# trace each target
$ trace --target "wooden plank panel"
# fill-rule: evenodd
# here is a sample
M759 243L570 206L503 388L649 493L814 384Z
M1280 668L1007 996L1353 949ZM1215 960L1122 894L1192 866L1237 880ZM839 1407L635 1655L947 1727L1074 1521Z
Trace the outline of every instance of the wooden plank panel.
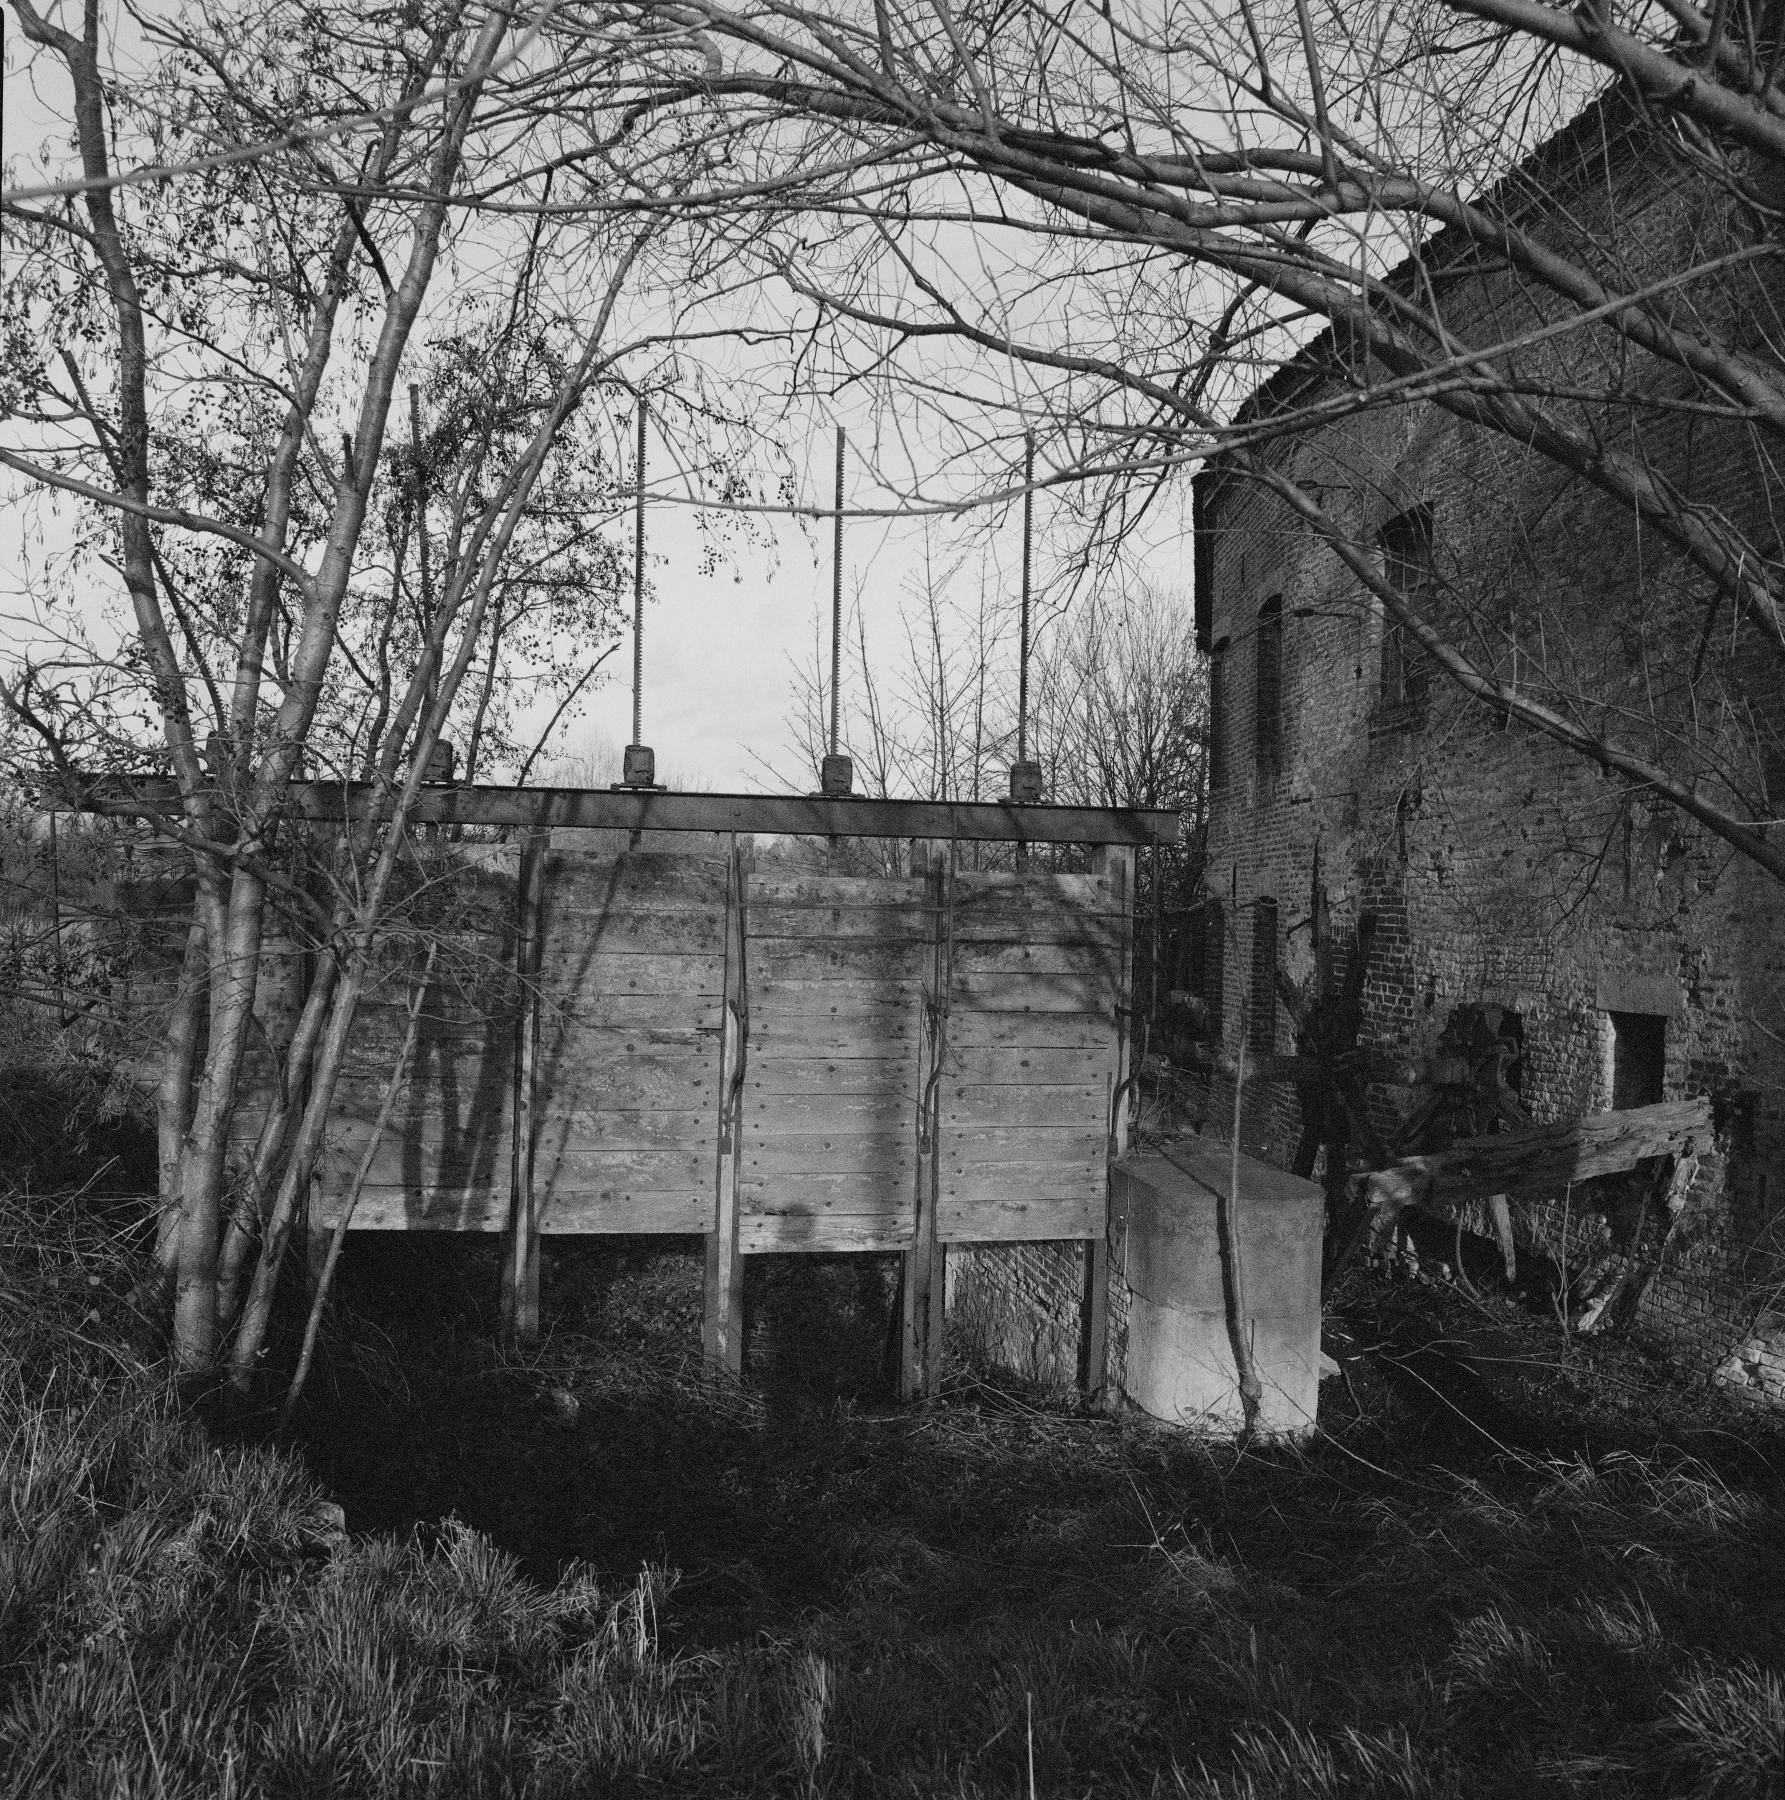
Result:
M722 1007L719 995L607 994L568 997L548 994L542 1001L540 1021L543 1042L549 1042L553 1030L573 1025L579 1032L590 1027L628 1028L718 1032L722 1023Z
M546 941L555 956L574 955L590 947L605 955L633 955L716 954L723 950L723 912L704 906L689 910L605 911L565 904L556 896L546 902L545 919Z
M912 1225L893 1222L801 1215L757 1215L741 1218L739 1226L739 1249L744 1254L901 1252L910 1248L914 1237Z
M487 1132L479 1139L459 1138L442 1142L400 1139L387 1131L374 1153L367 1179L370 1185L399 1187L465 1189L490 1185L506 1193L509 1185L510 1135L504 1119L499 1130ZM330 1139L318 1161L318 1172L324 1186L347 1188L364 1154L369 1129L331 1127Z
M908 1219L912 1209L912 1176L909 1169L897 1173L884 1167L856 1172L816 1171L810 1167L769 1176L752 1175L747 1168L740 1192L742 1208L753 1215L792 1212L824 1212L840 1216L868 1216Z
M945 1172L982 1164L1025 1163L1042 1166L1074 1167L1103 1162L1107 1152L1107 1132L1100 1115L1094 1116L1088 1129L1082 1121L1055 1129L1015 1126L980 1126L943 1135L939 1159Z
M550 1050L560 1070L591 1076L642 1059L670 1068L692 1067L705 1061L717 1070L718 1052L715 1034L692 1026L647 1023L605 1024L598 1021L576 1021L574 1029L561 1029Z
M910 1192L915 1156L914 1144L903 1131L892 1134L869 1133L802 1136L745 1132L741 1164L746 1182L802 1176L842 1176L888 1198L886 1204Z
M511 1095L493 1096L482 1102L476 1095L461 1095L454 1101L435 1090L431 1092L411 1087L392 1109L385 1135L395 1141L451 1144L504 1132L511 1109ZM354 1135L361 1143L375 1123L381 1104L381 1087L370 1083L339 1086L331 1113L330 1133L336 1136Z
M928 944L893 944L867 939L832 939L820 931L807 938L764 941L753 936L750 942L750 985L753 996L765 986L796 985L834 985L842 981L875 985L920 983L930 952Z
M718 1124L716 1104L708 1107L660 1107L632 1105L603 1112L585 1108L570 1110L547 1106L540 1109L536 1156L543 1171L561 1154L603 1154L622 1151L665 1149L696 1151L716 1144Z
M631 1192L616 1195L613 1191L555 1188L546 1200L540 1229L549 1234L696 1234L711 1230L714 1201L709 1178L699 1189Z
M901 1014L883 1013L868 1018L780 1016L765 1016L753 1010L750 1021L750 1071L765 1073L783 1055L789 1058L815 1057L871 1060L914 1056L922 1024L915 1011Z
M953 929L956 946L977 942L1035 943L1082 942L1105 944L1119 941L1124 929L1120 903L1107 881L1091 876L1030 876L962 875L956 881Z
M1107 1093L1104 1082L1067 1085L1017 1084L1005 1085L944 1082L939 1097L943 1129L1011 1127L1103 1130Z
M577 1132L603 1131L606 1116L645 1107L673 1110L703 1109L716 1118L718 1088L715 1058L666 1058L646 1055L620 1058L602 1078L595 1078L582 1068L566 1070L562 1063L541 1063L542 1116L563 1122Z
M1062 1200L1037 1200L985 1197L961 1199L945 1194L938 1208L938 1231L945 1242L1029 1242L1068 1239L1094 1240L1099 1236L1103 1204L1102 1196Z
M575 1146L552 1148L542 1145L538 1153L539 1180L543 1189L554 1192L583 1190L600 1194L648 1193L686 1189L704 1194L710 1202L714 1149L710 1141L699 1148L594 1149Z
M865 977L852 981L787 979L752 965L748 982L751 1017L796 1013L801 1015L857 1017L887 1011L918 1012L922 995L915 981L901 976Z
M943 1198L963 1203L977 1196L990 1201L1070 1200L1081 1199L1099 1204L1106 1187L1105 1157L1100 1152L1094 1159L1071 1163L1053 1159L1000 1163L943 1164L940 1187Z
M825 837L1051 842L1075 844L1177 842L1183 822L1177 813L1114 808L788 796L663 793L649 791L440 784L420 790L414 808L414 822L599 830L770 833ZM330 780L292 782L289 802L312 820L362 818L379 797L371 784ZM136 804L177 813L181 803L173 780L162 777L101 777L78 796L79 804L117 792Z
M507 1178L499 1189L414 1189L402 1186L368 1184L362 1189L349 1230L451 1230L501 1232L506 1227L508 1210ZM317 1192L313 1224L328 1229L338 1221L346 1196L345 1185L336 1188L325 1185Z
M542 967L538 988L544 1004L577 1005L593 997L629 995L660 995L670 999L722 996L725 987L723 954L647 954L609 955L602 953L568 956L561 943L551 945L552 960Z
M752 1105L758 1097L854 1096L899 1093L916 1099L919 1069L915 1055L829 1056L777 1055L759 1055L749 1064L745 1088Z
M1115 983L1121 967L1120 947L1115 942L1058 942L1040 944L973 942L956 943L953 966L958 974L989 976L1027 976L1096 975Z
M798 906L763 903L752 897L748 915L749 940L752 947L787 940L806 940L814 936L845 941L864 940L889 944L929 945L934 939L935 917L927 903L848 906Z
M1005 1046L987 1047L964 1047L953 1043L944 1064L944 1082L959 1085L1076 1085L1105 1084L1112 1057L1108 1046L1048 1049Z
M1108 973L1094 972L1034 975L956 973L950 987L950 1014L968 1009L978 1012L1036 1012L1097 1014L1108 1020L1113 1012L1117 987Z
M1095 1014L1037 1012L980 1012L964 1009L951 1012L947 1027L947 1048L950 1056L988 1050L1069 1050L1092 1051L1109 1056L1113 1031L1109 1017Z
M724 858L658 852L631 852L620 856L555 848L546 855L545 869L547 901L564 912L603 914L612 911L696 911L710 906L723 916L727 870Z
M852 1093L825 1092L793 1094L767 1093L747 1088L745 1127L758 1140L772 1136L871 1135L888 1140L902 1133L915 1136L918 1098L915 1068L904 1092L896 1088Z
M924 910L932 906L928 880L922 877L878 876L841 876L812 873L755 873L748 878L747 901L749 923L753 931L758 910L766 906L803 910L825 909L848 910L883 908Z

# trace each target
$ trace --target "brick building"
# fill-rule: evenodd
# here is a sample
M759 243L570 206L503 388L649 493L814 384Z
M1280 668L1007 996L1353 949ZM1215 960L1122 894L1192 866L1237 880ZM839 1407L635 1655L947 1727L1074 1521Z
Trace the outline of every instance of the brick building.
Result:
M1339 944L1367 909L1379 922L1364 992L1363 1040L1407 1078L1371 1086L1371 1116L1389 1139L1418 1103L1442 1032L1458 1007L1501 1007L1510 1079L1535 1121L1704 1093L1715 1101L1717 1147L1638 1253L1648 1278L1637 1315L1726 1379L1785 1399L1785 1360L1762 1354L1766 1337L1785 1332L1785 1194L1785 887L1679 811L1466 695L1425 662L1331 549L1234 464L1216 462L1197 478L1198 639L1211 658L1213 735L1208 866L1213 909L1203 976L1216 1034L1263 1049L1297 1049L1274 979L1279 967L1305 990L1313 977L1309 919L1316 856ZM1270 451L1480 665L1612 730L1760 817L1785 815L1785 694L1776 660L1710 606L1708 585L1613 501L1555 463L1427 403L1357 413L1276 439ZM1491 197L1524 226L1631 289L1747 230L1731 201L1685 164L1632 156L1630 124L1615 99L1591 108ZM1615 358L1636 405L1580 405L1574 416L1639 453L1690 498L1714 501L1766 555L1778 558L1785 494L1758 428L1704 405L1686 377L1583 329L1518 354L1522 374L1549 387L1599 388ZM1544 317L1542 297L1441 239L1421 259L1457 337L1500 344ZM1760 281L1728 274L1689 289L1689 306L1777 365L1780 302ZM1354 377L1330 333L1270 381L1249 404L1259 420L1338 394ZM1295 1088L1280 1079L1253 1086L1241 1133L1255 1153L1287 1162L1301 1125ZM1616 1245L1601 1196L1570 1195L1566 1251L1576 1264ZM1524 1213L1521 1231L1558 1248L1561 1197Z

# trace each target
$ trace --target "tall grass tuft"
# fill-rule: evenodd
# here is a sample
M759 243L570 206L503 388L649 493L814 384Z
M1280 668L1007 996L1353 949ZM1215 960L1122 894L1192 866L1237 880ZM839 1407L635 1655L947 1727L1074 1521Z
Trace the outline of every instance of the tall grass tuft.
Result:
M129 1350L130 1227L68 1202L0 1200L0 1793L44 1800L504 1796L549 1800L642 1793L796 1800L1036 1795L1236 1800L1522 1800L1553 1791L1624 1800L1785 1795L1785 1511L1776 1475L1729 1480L1674 1450L1548 1459L1500 1453L1452 1469L1384 1441L1236 1451L1008 1389L957 1383L948 1402L917 1411L832 1409L822 1430L788 1431L759 1400L561 1333L524 1360L414 1336L401 1317L343 1322L321 1391L357 1383L351 1409L388 1463L435 1453L447 1502L395 1532L361 1533L290 1451L213 1441L181 1416L160 1368ZM530 1488L566 1496L529 1513Z

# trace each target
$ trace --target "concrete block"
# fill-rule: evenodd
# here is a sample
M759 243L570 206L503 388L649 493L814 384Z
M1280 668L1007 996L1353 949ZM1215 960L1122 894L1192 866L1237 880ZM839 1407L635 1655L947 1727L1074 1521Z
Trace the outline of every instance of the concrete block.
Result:
M1222 1254L1220 1214L1231 1171L1230 1150L1212 1139L1170 1145L1166 1153L1127 1159L1112 1171L1126 1224L1129 1324L1123 1388L1136 1405L1160 1419L1207 1429L1238 1430L1244 1422L1229 1322L1228 1270ZM1270 1433L1299 1434L1313 1428L1319 1381L1320 1278L1324 1197L1317 1185L1241 1155L1238 1219L1246 1330L1264 1393L1258 1425Z

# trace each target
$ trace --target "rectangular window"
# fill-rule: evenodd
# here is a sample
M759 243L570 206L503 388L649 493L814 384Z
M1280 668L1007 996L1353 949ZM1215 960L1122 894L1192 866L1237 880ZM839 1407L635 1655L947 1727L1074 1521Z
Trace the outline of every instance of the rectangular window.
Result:
M1423 609L1437 588L1433 542L1433 512L1429 505L1417 504L1388 520L1378 538L1383 577L1392 590ZM1380 703L1385 713L1416 713L1426 701L1429 679L1429 662L1423 647L1385 610L1381 657Z
M1609 1014L1613 1028L1612 1108L1618 1110L1660 1103L1664 1096L1666 1018L1661 1015L1613 1011Z
M1277 1008L1276 980L1278 964L1278 907L1275 898L1260 896L1253 901L1253 933L1248 1010L1248 1046L1255 1051L1267 1052L1275 1049Z
M1258 616L1255 647L1255 757L1260 778L1274 777L1280 767L1282 730L1282 657L1283 651L1282 596L1268 598Z

